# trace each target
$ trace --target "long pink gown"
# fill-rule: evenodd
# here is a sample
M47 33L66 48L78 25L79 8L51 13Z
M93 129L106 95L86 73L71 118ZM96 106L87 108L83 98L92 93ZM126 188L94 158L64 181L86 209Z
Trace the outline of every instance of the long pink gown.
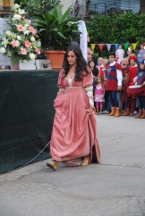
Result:
M76 82L73 78L72 80L64 78L63 69L60 72L58 80L58 86L60 90L57 95L56 99L54 101L55 110L55 114L52 134L50 148L50 154L52 157L52 159L61 162L67 162L68 165L73 166L80 165L82 157L89 155L90 162L95 162L100 163L100 152L99 145L97 139L97 129L95 112L91 115L87 114L85 110L90 108L88 95L86 90L92 88L93 78L92 72L88 68L89 74L85 76L81 82Z

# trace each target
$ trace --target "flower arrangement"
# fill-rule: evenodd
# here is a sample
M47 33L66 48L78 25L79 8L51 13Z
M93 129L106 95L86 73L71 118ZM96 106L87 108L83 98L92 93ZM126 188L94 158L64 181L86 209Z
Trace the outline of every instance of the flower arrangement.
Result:
M40 54L39 44L38 42L40 41L39 37L36 33L36 31L30 23L30 21L25 18L25 10L21 9L19 4L15 4L14 7L14 13L13 17L10 17L10 21L8 24L8 26L10 30L8 30L3 34L5 34L4 38L1 39L0 48L0 52L3 54L8 56L12 61L13 65L15 65L18 61L19 60L25 60L30 61L28 60L33 60L36 58L37 54Z

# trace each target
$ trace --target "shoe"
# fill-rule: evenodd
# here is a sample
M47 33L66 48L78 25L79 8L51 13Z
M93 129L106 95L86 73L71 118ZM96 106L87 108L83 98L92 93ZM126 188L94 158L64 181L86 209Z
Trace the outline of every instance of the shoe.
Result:
M130 116L130 113L129 108L127 108L125 113L121 115L124 116Z
M130 117L134 116L134 110L131 109L130 116Z
M114 116L116 111L116 107L112 107L112 112L107 116Z
M133 114L136 115L139 113L136 111L135 110Z
M89 158L88 157L84 157L81 163L81 166L87 166L89 163Z
M142 116L141 115L140 119L144 119L145 117L145 111L144 109Z
M120 117L119 107L116 107L116 112L114 116L115 117Z
M142 109L139 109L139 113L138 114L135 118L140 118L142 115Z
M56 171L58 167L59 163L59 162L52 160L54 161L48 161L46 165L50 168L51 168Z
M109 114L109 111L107 110L102 111L103 114Z

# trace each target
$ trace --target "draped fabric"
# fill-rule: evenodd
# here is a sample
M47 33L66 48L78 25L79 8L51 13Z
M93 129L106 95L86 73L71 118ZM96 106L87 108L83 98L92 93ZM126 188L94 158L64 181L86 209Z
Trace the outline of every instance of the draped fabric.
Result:
M55 115L52 135L50 149L50 153L53 159L57 161L71 161L75 159L79 159L84 156L90 155L90 162L93 160L100 162L100 151L98 143L97 138L96 118L95 113L90 116L86 113L86 109L90 108L88 97L85 88L92 87L93 80L93 76L90 70L88 76L84 76L83 80L80 82L76 82L73 78L72 80L68 80L64 77L63 70L59 73L58 86L61 90L54 101ZM75 165L75 163L71 163L68 165ZM79 160L77 160L77 165L79 165ZM96 157L98 153L98 158Z

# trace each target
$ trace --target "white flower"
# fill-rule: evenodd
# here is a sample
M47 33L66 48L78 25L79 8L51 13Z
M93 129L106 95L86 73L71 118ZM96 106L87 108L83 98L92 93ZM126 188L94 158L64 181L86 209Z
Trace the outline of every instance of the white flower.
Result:
M27 34L31 33L29 32L31 31L27 30L28 29L24 27L23 30L24 35Z
M21 38L22 40L21 36L18 35L17 38L20 42Z
M21 15L25 14L25 10L19 8L18 13Z
M13 6L14 10L16 7L16 9L20 8L20 5L18 4L14 4L14 8Z
M12 35L11 34L11 31L7 31L4 33L8 36Z
M31 60L35 60L36 56L35 54L31 53L30 52L29 56Z
M6 54L6 49L3 47L1 47L0 50L0 52L4 54L5 52Z
M7 45L8 44L8 40L5 38L4 37L2 44L3 45Z
M21 43L17 40L15 41L17 45L18 47L20 44Z
M14 14L13 19L14 20L20 20L21 19L21 15L17 14Z
M26 23L23 28L23 31L24 35L27 34L31 33L30 32L29 28L29 24Z
M35 42L35 38L33 36L30 38L32 42Z
M12 38L15 39L16 39L17 35L14 33L12 33Z

